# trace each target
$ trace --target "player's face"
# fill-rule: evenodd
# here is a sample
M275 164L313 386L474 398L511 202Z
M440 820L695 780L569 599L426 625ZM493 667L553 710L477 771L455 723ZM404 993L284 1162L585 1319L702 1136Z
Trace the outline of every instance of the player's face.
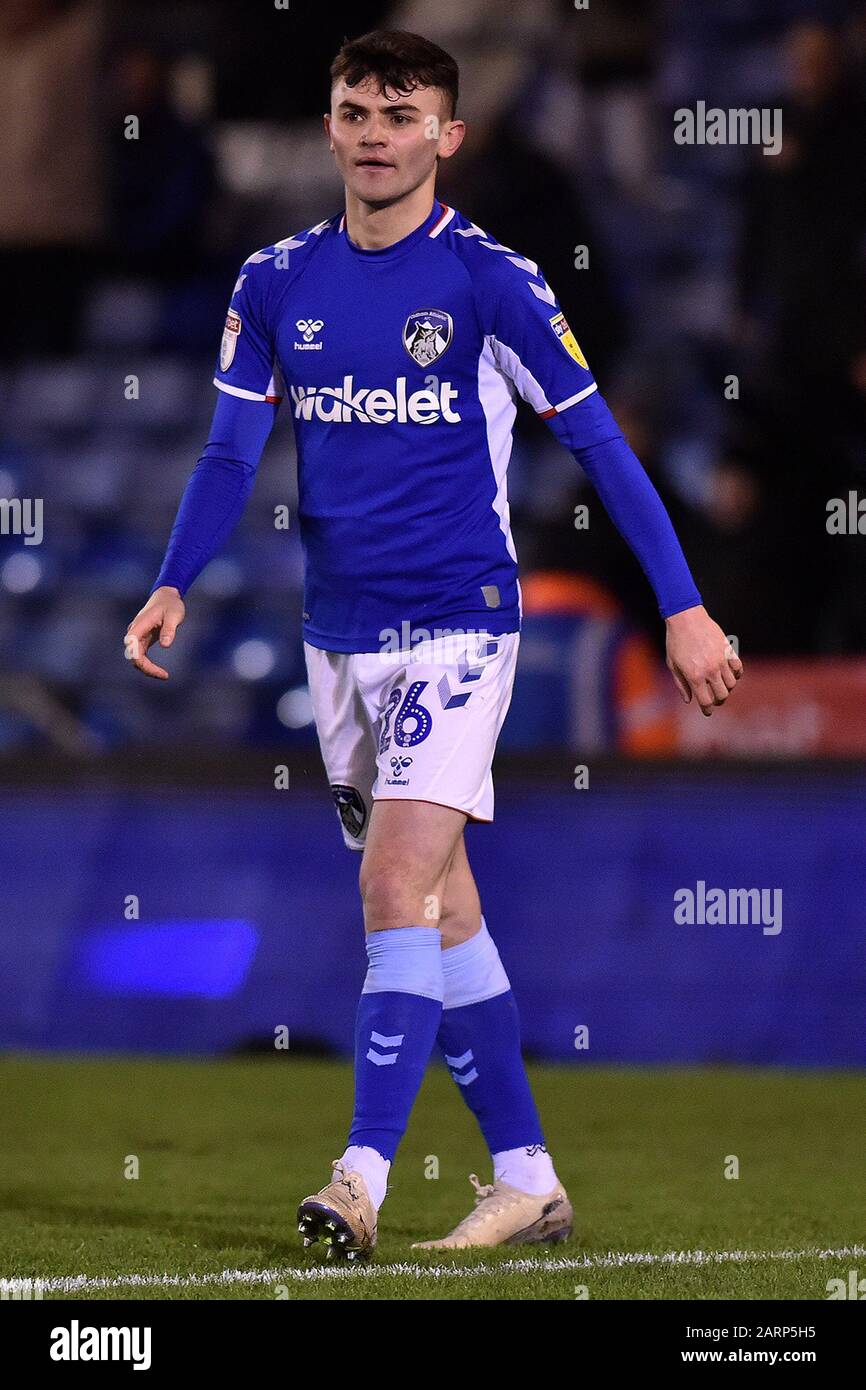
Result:
M417 88L407 96L396 93L384 97L373 78L349 88L341 78L333 87L331 114L325 117L325 123L339 172L350 191L360 200L373 206L390 204L413 191L434 174L437 154L447 156L454 151L462 138L462 123L444 120L443 94L436 88Z

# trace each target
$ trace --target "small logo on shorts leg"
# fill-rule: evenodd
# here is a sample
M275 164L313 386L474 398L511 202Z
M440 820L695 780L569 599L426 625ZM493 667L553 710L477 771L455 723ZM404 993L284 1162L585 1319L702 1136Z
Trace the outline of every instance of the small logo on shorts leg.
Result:
M354 838L359 838L366 819L366 808L360 793L353 787L333 783L331 790L342 824L347 834Z
M400 773L406 770L412 765L413 759L407 756L391 756L390 763L393 775L385 778L385 785L408 785L409 777L401 777Z

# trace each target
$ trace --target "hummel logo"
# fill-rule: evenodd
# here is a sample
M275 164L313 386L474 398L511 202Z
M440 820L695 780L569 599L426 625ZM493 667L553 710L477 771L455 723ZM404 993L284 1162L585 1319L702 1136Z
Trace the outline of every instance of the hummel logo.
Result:
M292 344L295 350L306 351L322 351L324 346L322 341L312 341L315 337L324 328L324 321L317 319L299 319L296 323L296 328L302 335L303 341L296 341Z
M391 772L391 776L385 777L386 785L408 785L408 776L404 777L400 777L400 773L405 771L413 764L413 758L408 756L401 757L397 756L393 756L390 760Z

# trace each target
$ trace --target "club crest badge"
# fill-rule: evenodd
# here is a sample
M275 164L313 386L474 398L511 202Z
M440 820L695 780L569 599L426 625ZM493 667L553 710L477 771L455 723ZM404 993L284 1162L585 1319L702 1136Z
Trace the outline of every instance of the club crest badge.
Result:
M348 835L358 839L364 826L366 818L366 808L360 793L353 787L340 784L331 784L331 791L342 823Z
M222 372L227 372L234 360L238 340L242 325L241 317L234 311L230 309L227 314L225 328L222 336L220 352L220 368Z
M453 321L451 316L443 311L428 309L413 312L408 316L403 331L403 344L410 356L421 367L428 366L444 354L451 342L453 334Z

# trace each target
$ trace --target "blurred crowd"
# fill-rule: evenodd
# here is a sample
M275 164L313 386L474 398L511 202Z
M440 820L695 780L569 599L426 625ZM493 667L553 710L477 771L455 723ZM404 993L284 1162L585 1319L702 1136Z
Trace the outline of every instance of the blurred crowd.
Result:
M170 661L175 679L158 698L119 658L122 633L154 581L180 494L206 436L213 400L211 369L236 268L249 252L337 212L342 196L321 131L329 62L343 37L380 25L417 30L449 49L461 65L460 113L469 125L464 149L441 167L441 194L503 242L533 257L555 289L616 417L668 505L707 606L749 655L852 653L866 650L863 542L826 532L827 501L866 486L866 5L823 0L611 0L580 9L570 0L430 0L282 8L214 0L133 5L111 0L5 0L0 10L0 254L5 303L0 349L0 497L44 498L43 544L0 535L0 647L8 697L0 703L0 749L32 737L35 704L8 696L15 673L41 691L44 719L73 746L147 742L158 724L161 742L310 737L300 637L302 559L297 536L273 533L273 505L295 502L291 424L279 423L242 528L194 587L194 612ZM661 631L651 591L577 469L538 420L521 410L510 479L513 524L524 576L565 578L578 610L586 597L657 652ZM775 157L754 146L675 144L674 112L700 101L718 108L781 107L784 145ZM586 502L590 525L575 530L575 507Z

